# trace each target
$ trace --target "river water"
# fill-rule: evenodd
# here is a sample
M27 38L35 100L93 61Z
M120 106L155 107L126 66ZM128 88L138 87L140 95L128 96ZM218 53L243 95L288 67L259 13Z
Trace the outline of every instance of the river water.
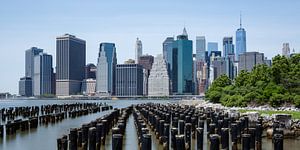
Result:
M0 137L0 150L56 150L56 139L61 137L64 134L68 134L70 128L80 127L83 123L87 123L106 114L111 111L106 111L97 113L75 118L69 118L65 119L58 123L38 126L38 128L23 132L19 131L13 135L7 136L3 138ZM4 107L27 106L38 106L48 104L78 103L79 102L104 102L109 105L111 105L115 108L123 108L135 104L151 102L158 103L177 103L177 100L100 100L102 101L96 100L0 100L0 109ZM136 131L133 120L132 114L127 121L126 134L124 138L123 144L124 150L138 150L137 144L138 144L137 140ZM284 139L284 149L291 150L300 150L300 140L292 139ZM268 150L273 148L272 140L263 138L263 149ZM161 149L158 143L154 137L152 137L152 149L157 150ZM111 149L111 135L108 135L106 141L105 149ZM203 142L206 143L206 138Z

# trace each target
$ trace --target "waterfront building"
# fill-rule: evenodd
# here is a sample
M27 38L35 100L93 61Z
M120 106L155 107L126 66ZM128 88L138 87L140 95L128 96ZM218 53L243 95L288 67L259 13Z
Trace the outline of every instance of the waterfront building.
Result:
M174 95L175 94L180 94L178 95L187 94L192 94L193 92L193 85L192 87L193 81L193 44L191 40L188 40L188 35L185 28L184 28L182 34L177 36L177 40L174 43L173 50L173 54L172 83L173 87L172 87Z
M197 36L196 39L196 61L203 61L204 63L205 59L206 43L205 37L206 36Z
M79 94L81 91L81 83L85 76L86 50L86 42L83 40L78 38L73 35L67 34L65 34L65 35L57 37L56 40L56 95L61 96L65 96Z
M234 49L233 38L231 37L224 37L223 40L223 55L221 56L226 57L229 55L234 55Z
M96 79L96 77L97 67L92 63L90 63L86 65L85 68L85 79L91 79L89 78Z
M19 94L20 96L29 97L33 96L32 89L32 79L29 77L22 77L21 79L20 77L19 84Z
M48 54L44 53L40 53L40 54L35 56L34 59L34 66L33 85L33 95L36 96L41 96L45 95L54 94L52 90L52 77L53 73L52 60L52 56Z
M238 72L239 72L243 70L251 72L255 65L261 64L264 64L265 60L264 62L264 55L263 53L255 52L247 52L243 54L241 54L239 55L239 59Z
M289 43L283 43L282 54L282 55L286 57L290 57L290 50Z
M149 87L148 96L169 96L170 94L170 80L168 75L167 64L162 55L157 55L159 56L155 57L154 62L151 69L149 79Z
M237 29L236 34L236 48L235 59L238 60L239 60L239 55L245 53L246 51L246 32L244 28L242 28L242 20L240 16L240 27L241 28Z
M97 71L96 80L97 78L96 85L96 90L97 94L109 96L107 95L114 95L115 93L115 69L117 64L116 49L115 44L113 43L101 43L100 46L99 50L99 54L97 67Z
M131 96L142 96L143 94L143 68L141 65L137 64L117 64L116 69L116 96L130 97Z
M138 38L136 40L135 49L136 57L135 55L135 60L138 64L139 57L143 55L142 41Z
M147 55L143 55L139 57L139 59L138 63L143 66L143 75L144 73L143 77L144 75L143 86L143 95L148 95L148 79L150 74L150 70L151 70L154 59L155 58L151 55L145 54Z
M212 51L218 51L218 43L216 42L208 42L207 45L208 56L210 56Z
M93 78L87 78L89 79L84 79L82 85L82 91L83 95L90 96L94 96L96 91L96 80Z

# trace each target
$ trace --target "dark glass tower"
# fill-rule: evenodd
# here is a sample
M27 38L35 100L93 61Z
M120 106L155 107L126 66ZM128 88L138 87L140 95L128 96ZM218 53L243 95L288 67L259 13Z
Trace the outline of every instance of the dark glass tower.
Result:
M56 38L56 95L61 96L65 96L70 95L79 94L81 90L81 83L84 78L85 72L84 67L85 69L86 57L86 43L85 41L75 37L74 35L66 34L64 35Z
M193 45L191 40L188 40L188 35L185 28L184 27L183 34L179 36L178 34L177 39L174 43L173 48L173 66L172 81L173 93L178 94L192 94L193 92L192 80L193 78L193 49L192 45Z

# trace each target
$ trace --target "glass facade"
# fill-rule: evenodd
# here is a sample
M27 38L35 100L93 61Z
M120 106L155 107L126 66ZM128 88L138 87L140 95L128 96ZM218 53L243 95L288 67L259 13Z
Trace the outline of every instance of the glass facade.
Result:
M236 53L235 57L237 61L238 59L240 54L242 54L246 52L246 32L244 28L239 28L236 32Z
M175 61L173 60L173 71L175 76L172 77L173 81L172 85L173 84L176 84L177 88L176 86L175 92L173 88L174 93L180 94L189 94L193 93L193 88L192 84L193 78L193 52L192 41L187 39L189 38L188 37L185 28L184 31L182 35L177 36L177 40L174 43L173 54L173 58ZM174 69L174 66L176 66L176 69Z
M223 40L223 56L226 57L229 55L234 55L234 51L233 38L231 37L224 37Z
M106 93L112 95L114 94L115 88L115 70L117 62L116 52L116 48L114 43L100 43L99 54L97 68L97 92Z
M173 61L173 52L174 38L172 37L167 37L165 41L163 43L163 57L167 64L168 72L169 77L172 78Z
M206 43L205 36L197 36L196 39L196 60L199 61L203 61L204 63L205 59Z

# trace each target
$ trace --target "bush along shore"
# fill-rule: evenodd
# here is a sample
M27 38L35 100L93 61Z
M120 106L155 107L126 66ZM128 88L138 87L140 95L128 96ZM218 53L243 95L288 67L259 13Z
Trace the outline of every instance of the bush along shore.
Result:
M300 107L300 54L295 54L289 58L282 56L275 56L272 61L272 66L270 67L264 64L256 65L251 72L249 72L242 70L234 80L229 79L227 75L222 75L214 81L206 93L205 98L211 102L216 103L220 103L225 106L231 107L235 106L239 107L254 106L269 105L273 107L288 106L294 105L292 106Z

